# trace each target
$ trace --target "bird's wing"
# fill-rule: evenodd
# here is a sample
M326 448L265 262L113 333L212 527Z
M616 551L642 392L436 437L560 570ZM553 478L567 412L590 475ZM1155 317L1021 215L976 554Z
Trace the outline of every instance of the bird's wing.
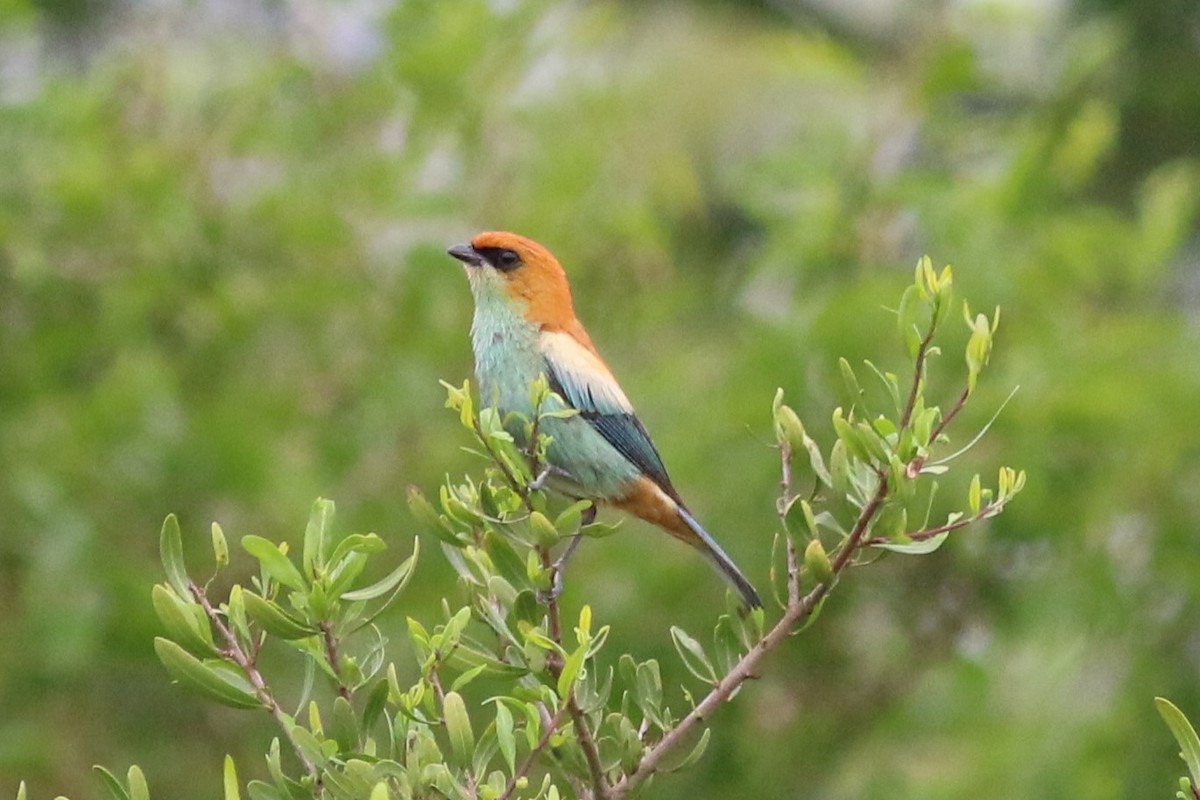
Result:
M564 331L548 331L541 334L541 347L547 366L551 389L557 393L613 447L670 496L679 501L659 454L625 394L608 368L595 352Z

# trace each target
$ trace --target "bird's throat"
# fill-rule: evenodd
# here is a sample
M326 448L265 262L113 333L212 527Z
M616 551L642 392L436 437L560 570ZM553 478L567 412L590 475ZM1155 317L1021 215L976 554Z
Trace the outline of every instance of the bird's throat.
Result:
M495 405L503 412L516 411L529 413L529 387L545 369L543 357L538 346L540 327L525 318L523 309L514 300L489 286L478 286L472 281L475 298L475 310L471 335L482 405Z

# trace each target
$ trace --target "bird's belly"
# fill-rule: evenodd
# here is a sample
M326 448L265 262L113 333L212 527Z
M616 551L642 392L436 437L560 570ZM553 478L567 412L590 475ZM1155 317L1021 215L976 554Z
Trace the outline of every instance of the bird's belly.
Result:
M609 499L623 496L639 475L637 468L621 454L580 415L566 418L544 418L539 425L541 432L551 437L546 459L556 471L550 485L566 494L586 498ZM530 386L544 371L536 366L514 362L503 368L495 370L477 369L481 401L486 406L495 406L505 417L514 411L528 419L533 411L530 401ZM516 422L509 425L509 431L521 446L525 445L524 423ZM557 410L547 406L546 411Z
M620 453L580 415L564 419L544 419L541 427L553 439L546 455L550 464L567 475L557 477L553 485L564 493L581 497L603 499L614 499L625 495L640 474L637 468Z

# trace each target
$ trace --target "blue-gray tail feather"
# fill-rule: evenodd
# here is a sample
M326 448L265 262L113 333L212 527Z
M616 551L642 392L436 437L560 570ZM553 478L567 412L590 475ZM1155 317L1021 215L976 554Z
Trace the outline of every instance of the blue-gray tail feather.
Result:
M732 560L721 548L713 538L681 504L678 508L679 515L704 545L703 551L710 562L727 582L740 594L746 606L752 609L761 607L762 603L757 591Z

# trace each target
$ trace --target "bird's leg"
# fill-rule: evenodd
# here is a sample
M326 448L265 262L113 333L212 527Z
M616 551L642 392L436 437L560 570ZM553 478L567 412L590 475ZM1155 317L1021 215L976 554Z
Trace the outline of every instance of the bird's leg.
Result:
M539 491L544 487L547 480L555 469L550 465L546 465L540 472L534 480L527 485L528 492Z
M577 533L572 536L567 548L554 565L556 576L555 581L560 581L561 574L583 538L582 534ZM594 503L582 511L579 528L592 524L597 516L597 509Z
M571 537L566 550L552 565L553 575L552 586L548 594L548 600L556 600L561 594L563 590L563 573L571 557L579 545L583 538L582 534L577 533ZM597 514L595 502L581 513L580 528L589 525L594 521Z

